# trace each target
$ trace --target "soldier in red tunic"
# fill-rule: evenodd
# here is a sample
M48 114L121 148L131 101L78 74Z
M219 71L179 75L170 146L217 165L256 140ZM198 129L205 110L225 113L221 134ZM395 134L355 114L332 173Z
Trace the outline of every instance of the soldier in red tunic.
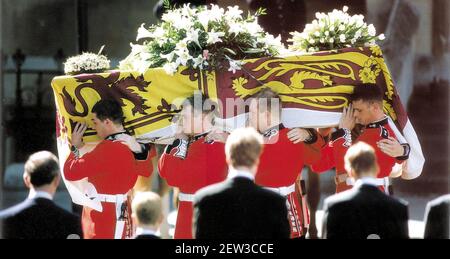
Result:
M122 125L123 119L123 113L119 103L111 100L102 100L95 104L92 110L93 116L93 126L99 137L103 139L92 151L79 157L79 149L84 145L82 137L88 125L78 123L73 131L71 141L71 152L64 165L64 174L66 179L72 181L80 180L87 177L88 181L95 186L97 193L92 199L99 199L102 206L102 211L96 211L86 206L83 208L82 223L84 238L124 238L132 236L131 229L129 198L129 192L133 187L139 175L147 177L152 173L151 157L155 155L154 150L150 152L151 146L139 144L131 137L127 135Z
M227 175L227 166L225 156L224 138L217 131L213 130L212 120L214 115L213 112L215 108L207 98L198 93L196 93L185 101L181 113L176 139L172 144L167 146L159 161L159 172L162 178L166 179L167 183L172 186L179 188L179 203L174 238L179 239L192 239L193 196L196 191L206 186L225 180Z
M351 188L353 184L352 179L348 177L344 165L344 157L347 150L355 142L362 141L372 146L375 150L380 171L377 176L377 182L381 189L387 192L389 184L389 176L401 171L401 164L408 159L409 153L409 146L407 143L401 144L398 142L386 116L383 111L383 95L380 88L374 84L365 84L356 87L351 97L351 104L348 108L344 108L342 116L337 130L331 134L331 140L328 147L324 149L322 154L324 166L316 166L322 170L336 166L336 192L341 192ZM355 125L359 126L355 131Z
M291 237L296 238L305 236L309 222L309 216L306 201L302 199L305 194L300 185L295 183L300 179L301 171L305 164L309 165L320 159L320 149L325 143L315 130L311 129L302 129L298 128L291 131L283 126L280 119L281 111L281 104L280 97L270 89L266 88L254 96L250 104L250 125L258 130L264 137L264 147L257 173L255 177L255 182L286 197L287 201L288 215L291 228Z

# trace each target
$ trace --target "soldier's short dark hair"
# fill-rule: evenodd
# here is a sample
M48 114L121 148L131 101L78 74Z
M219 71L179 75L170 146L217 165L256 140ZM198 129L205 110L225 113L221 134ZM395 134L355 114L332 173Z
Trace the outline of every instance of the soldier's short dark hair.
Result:
M110 99L99 100L92 108L92 113L95 113L98 119L102 121L109 119L115 123L116 124L122 124L124 120L123 110L122 109L120 105L117 101Z
M354 90L350 97L350 101L352 102L361 100L367 102L381 102L382 104L383 98L383 93L381 89L378 85L369 83L365 83L365 84L358 85L354 87Z
M44 185L49 184L59 175L60 169L57 157L49 151L41 151L33 154L29 157L25 164L24 169L24 173L28 175L30 179L31 184L35 187L39 187Z

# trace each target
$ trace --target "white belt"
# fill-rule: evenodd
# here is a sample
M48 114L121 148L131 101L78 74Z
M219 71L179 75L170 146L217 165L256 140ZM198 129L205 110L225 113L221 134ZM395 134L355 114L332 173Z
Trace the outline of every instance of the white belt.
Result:
M118 201L120 202L128 200L127 199L127 194L119 194L115 195L105 194L98 194L97 196L99 200L99 201L104 202L115 203Z
M178 197L179 201L183 201L192 202L194 201L194 194L189 194L180 192L178 195Z
M292 185L285 187L276 187L278 188L270 187L264 187L264 188L275 192L283 196L286 196L290 194L291 193L295 192L295 184L292 184Z
M114 234L114 239L121 239L125 226L125 219L120 218L122 210L122 204L123 204L128 201L127 200L127 194L119 194L115 195L105 194L98 194L97 196L100 201L103 202L115 203L115 212L116 222Z

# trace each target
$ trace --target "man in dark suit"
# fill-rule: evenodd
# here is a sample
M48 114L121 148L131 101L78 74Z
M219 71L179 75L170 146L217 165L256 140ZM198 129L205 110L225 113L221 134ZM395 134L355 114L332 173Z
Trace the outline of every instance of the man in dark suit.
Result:
M25 169L23 177L25 185L30 189L28 198L20 204L0 212L0 219L3 225L3 238L10 239L55 239L82 238L81 221L79 217L55 205L52 200L60 181L60 171L57 157L48 151L41 151L31 155L25 164Z
M261 135L251 128L241 128L233 131L226 141L225 150L227 162L229 166L229 178L223 182L203 188L196 193L194 199L194 231L196 239L248 239L252 238L259 239L286 239L290 237L290 228L287 216L286 199L278 194L258 186L254 182L254 177L257 171L260 155L262 151L263 140Z
M429 202L427 205L425 216L425 226L424 239L450 239L449 229L450 213L449 215L450 205L450 195L445 195L440 197Z
M134 198L132 204L132 215L133 223L136 227L136 232L135 239L161 239L157 233L159 227L163 220L162 207L161 197L157 194L152 192L139 192Z
M408 208L406 202L400 201L383 193L377 186L375 179L379 170L374 149L369 145L363 142L359 142L349 148L345 156L345 167L350 176L357 180L353 188L325 199L324 212L323 229L322 237L330 239L363 239L372 238L379 239L408 238Z

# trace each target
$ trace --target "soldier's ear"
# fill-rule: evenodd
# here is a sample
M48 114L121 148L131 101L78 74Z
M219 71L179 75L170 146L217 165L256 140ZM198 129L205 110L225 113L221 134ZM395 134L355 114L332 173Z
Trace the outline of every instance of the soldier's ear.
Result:
M102 122L108 125L110 125L114 124L113 121L108 118L107 118Z
M373 109L375 109L383 111L383 103L381 102L373 102L372 105Z

